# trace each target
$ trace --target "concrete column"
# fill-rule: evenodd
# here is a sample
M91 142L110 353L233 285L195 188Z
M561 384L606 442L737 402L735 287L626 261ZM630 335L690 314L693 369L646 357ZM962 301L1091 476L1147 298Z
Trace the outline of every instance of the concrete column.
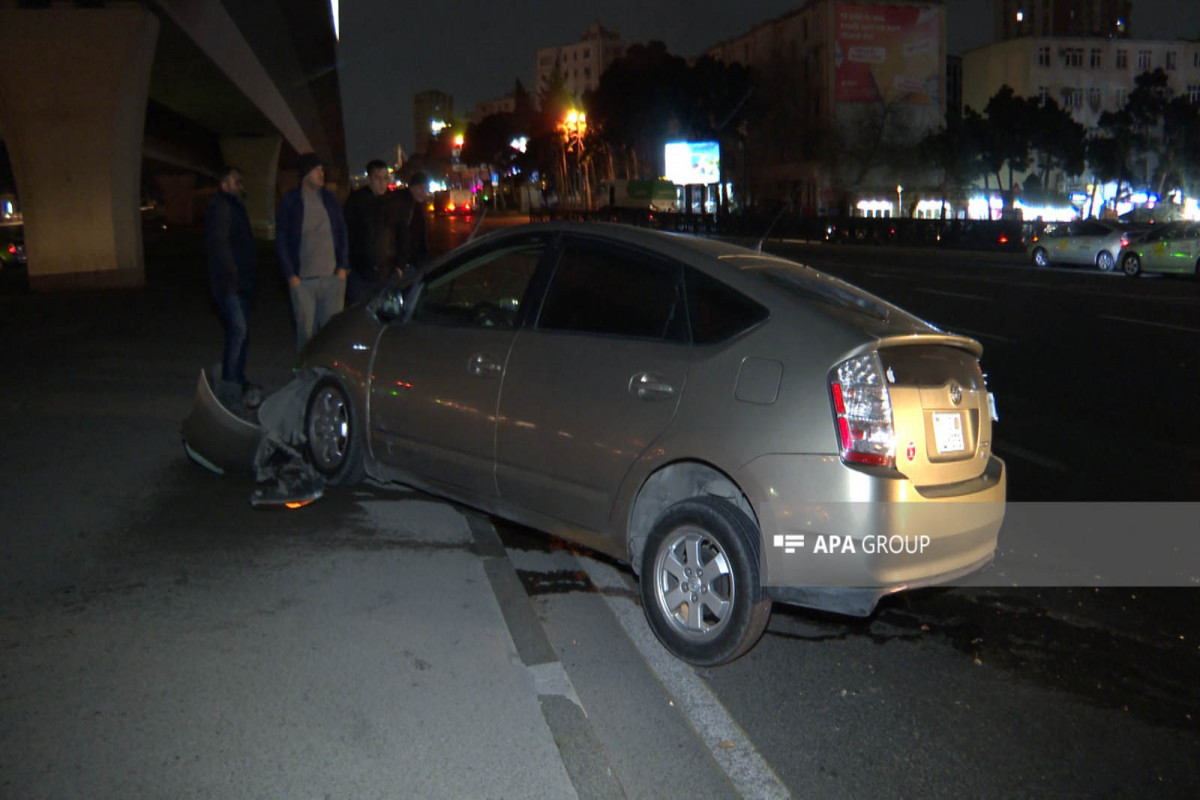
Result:
M275 207L278 167L283 139L277 135L258 137L224 137L219 143L223 158L226 164L238 167L243 175L246 192L245 204L256 239L274 240L275 228Z
M142 145L148 84L159 27L157 19L140 4L110 4L101 8L54 7L41 9L0 8L0 128L4 131L23 212L30 284L36 290L143 285L145 278L139 203Z

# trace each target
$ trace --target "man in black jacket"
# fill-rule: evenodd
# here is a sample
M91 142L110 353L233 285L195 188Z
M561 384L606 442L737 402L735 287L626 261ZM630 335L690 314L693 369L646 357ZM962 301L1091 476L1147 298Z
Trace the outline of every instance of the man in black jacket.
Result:
M236 167L228 166L222 168L218 190L207 206L205 218L210 290L224 321L226 333L220 376L213 376L218 399L231 410L240 413L244 410L243 394L252 401L245 376L249 313L257 274L257 253L248 216L243 201L245 192L242 174Z
M397 260L398 219L397 198L389 190L389 173L386 163L381 160L372 160L366 165L367 185L352 192L347 199L343 209L347 229L349 250L349 268L346 298L347 304L355 303L367 297L383 282L392 277L398 267Z

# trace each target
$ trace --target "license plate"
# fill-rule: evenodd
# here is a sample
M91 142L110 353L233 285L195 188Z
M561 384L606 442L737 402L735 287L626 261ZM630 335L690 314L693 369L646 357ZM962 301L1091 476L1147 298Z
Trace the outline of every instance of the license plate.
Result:
M934 436L937 454L960 452L966 449L965 445L961 414L956 413L933 412L933 419Z

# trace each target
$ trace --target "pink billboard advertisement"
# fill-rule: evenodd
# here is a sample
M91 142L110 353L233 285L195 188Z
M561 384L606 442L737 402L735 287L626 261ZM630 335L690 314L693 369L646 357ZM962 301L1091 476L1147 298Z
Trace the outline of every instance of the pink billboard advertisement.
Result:
M882 102L886 103L937 104L944 66L941 56L942 24L941 9L936 7L837 4L835 8L835 62L836 100L843 103Z

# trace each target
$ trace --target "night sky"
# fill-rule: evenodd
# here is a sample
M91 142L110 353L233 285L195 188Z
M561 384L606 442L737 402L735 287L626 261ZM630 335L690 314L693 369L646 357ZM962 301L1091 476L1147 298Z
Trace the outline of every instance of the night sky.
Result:
M586 4L540 0L437 0L415 3L386 0L343 0L340 5L339 69L349 164L354 170L375 156L393 162L397 143L409 154L413 145L412 98L415 92L435 88L453 94L456 114L464 119L479 101L501 98L519 79L533 93L536 48L574 43L594 20L618 32L627 45L661 39L671 52L691 58L719 41L741 35L753 27L804 5L798 0L608 0ZM1135 0L1131 28L1138 38L1200 37L1200 0ZM953 54L990 42L993 35L992 3L988 0L947 0L947 50Z

